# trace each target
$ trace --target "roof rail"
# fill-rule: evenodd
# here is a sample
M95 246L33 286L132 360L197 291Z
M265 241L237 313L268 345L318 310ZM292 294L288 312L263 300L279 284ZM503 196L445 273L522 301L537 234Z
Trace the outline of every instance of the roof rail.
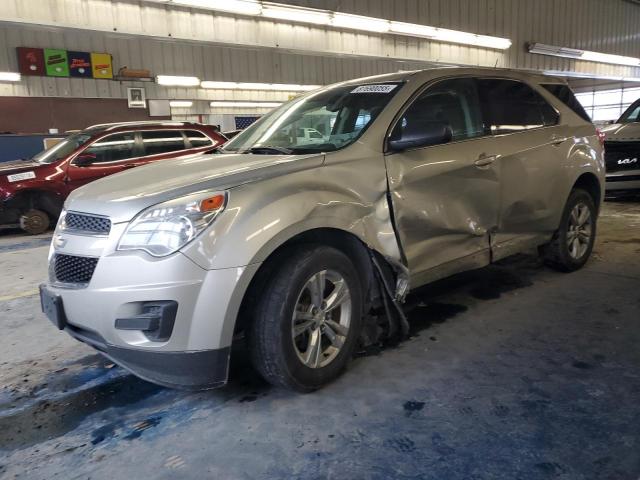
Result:
M101 128L110 129L120 127L122 126L143 125L175 126L192 125L196 123L192 122L166 121L158 120L160 121L140 121L120 122L97 124L86 127L86 129L94 129Z

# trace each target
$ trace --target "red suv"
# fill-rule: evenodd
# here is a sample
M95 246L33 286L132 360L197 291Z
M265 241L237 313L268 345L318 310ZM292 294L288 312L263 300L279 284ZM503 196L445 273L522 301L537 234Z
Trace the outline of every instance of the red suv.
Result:
M71 135L53 147L36 155L32 159L0 163L0 226L18 226L29 234L43 233L59 215L65 199L71 191L96 179L151 162L211 150L227 140L211 126L194 123L158 122L133 122L125 123L96 125Z

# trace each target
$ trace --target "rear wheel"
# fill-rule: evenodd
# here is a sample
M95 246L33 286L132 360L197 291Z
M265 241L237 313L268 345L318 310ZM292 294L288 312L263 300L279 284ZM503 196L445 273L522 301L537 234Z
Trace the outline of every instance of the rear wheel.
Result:
M552 241L544 250L545 260L552 267L562 271L569 272L579 269L586 263L592 251L595 242L596 230L597 211L593 199L589 193L581 189L574 189L570 195L563 213L560 226Z
M31 209L21 215L19 224L22 230L31 235L35 235L43 233L49 228L50 220L48 214L41 210Z
M323 246L306 246L293 251L272 273L255 307L251 326L248 332L252 361L259 373L272 384L304 392L312 391L331 381L341 373L352 356L359 333L362 311L362 297L360 281L356 269L348 257L336 249Z

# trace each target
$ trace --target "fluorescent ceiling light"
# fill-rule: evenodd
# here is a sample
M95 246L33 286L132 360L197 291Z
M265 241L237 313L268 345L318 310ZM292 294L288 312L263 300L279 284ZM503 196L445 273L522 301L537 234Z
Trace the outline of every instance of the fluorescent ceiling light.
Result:
M170 107L177 108L188 108L192 106L193 102L191 101L174 100L170 101Z
M368 31L379 33L384 33L390 31L390 22L387 20L376 18L334 12L331 24L332 26L341 28Z
M280 106L283 103L279 102L269 102L247 101L214 101L210 102L210 107L234 107L267 108L272 108Z
M157 83L161 85L168 86L197 86L201 83L198 77L181 76L157 75L156 79Z
M331 17L330 12L314 9L299 8L265 3L262 8L262 16L270 18L285 20L296 22L308 23L322 25L328 25L331 21Z
M537 43L528 44L528 50L530 53L547 55L580 60L612 64L632 66L636 67L640 66L640 58L623 56L583 50Z
M483 47L497 49L506 49L510 47L512 43L509 39L505 38L481 35L465 32L439 28L423 25L392 21L390 24L390 32L395 34L426 38L437 41Z
M602 53L590 51L584 51L581 57L582 60L604 63L617 64L621 65L636 66L640 66L640 58L622 56L618 55Z
M477 35L473 33L439 28L425 25L391 21L384 19L311 8L300 7L268 2L262 2L255 0L145 0L150 2L154 1L170 5L180 5L244 15L256 15L286 22L326 25L347 30L356 30L399 35L429 39L433 41L444 42L495 49L508 49L512 44L511 39L484 35Z
M21 80L21 76L19 73L11 72L0 72L0 81L9 82L17 82Z
M257 83L227 82L208 81L202 81L200 87L207 89L220 89L243 90L255 90L278 91L307 91L314 90L321 87L317 85L281 84Z
M171 0L167 3L191 7L229 12L244 15L260 15L262 8L260 2L253 0Z

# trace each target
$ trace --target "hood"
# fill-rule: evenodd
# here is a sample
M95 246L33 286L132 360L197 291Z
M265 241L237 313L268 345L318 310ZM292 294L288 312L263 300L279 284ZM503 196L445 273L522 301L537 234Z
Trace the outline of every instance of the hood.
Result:
M159 203L203 190L224 190L243 184L321 166L325 156L321 154L303 155L212 154L200 154L171 160L164 160L129 170L91 183L74 191L69 197L65 205L65 209L109 216L114 223L129 221L142 210Z
M614 124L599 128L605 135L605 141L640 141L640 122L630 122L632 123Z
M44 165L40 163L30 160L17 160L13 161L5 162L0 162L0 175L8 175L36 169L43 167Z

